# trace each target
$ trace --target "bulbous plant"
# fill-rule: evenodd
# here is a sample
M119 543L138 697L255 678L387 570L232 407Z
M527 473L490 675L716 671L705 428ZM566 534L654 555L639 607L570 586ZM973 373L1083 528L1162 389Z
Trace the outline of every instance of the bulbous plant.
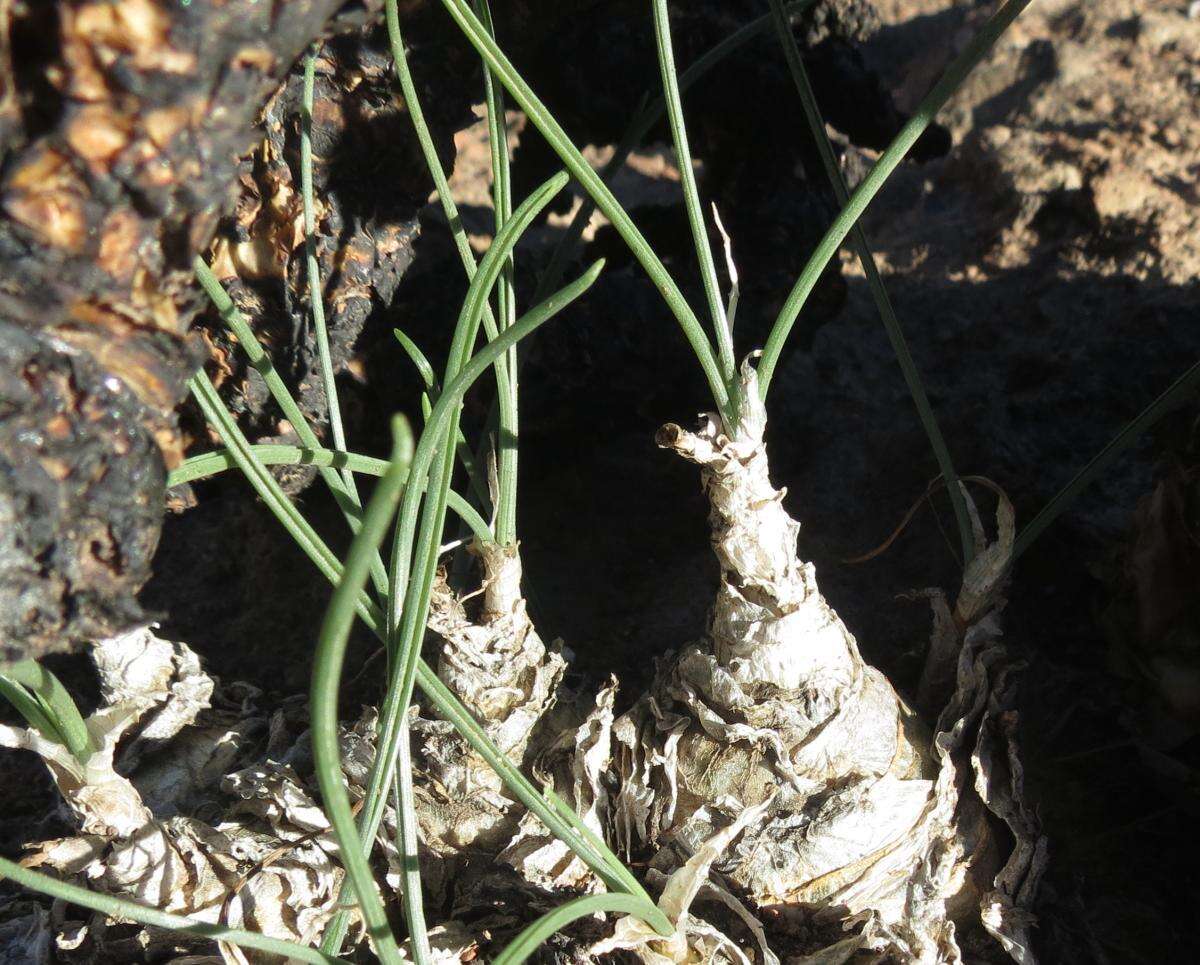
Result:
M495 524L490 533L474 540L472 549L481 567L481 604L473 614L440 575L431 595L429 626L442 640L437 667L439 677L481 724L496 747L518 765L545 749L534 744L540 721L556 704L566 663L559 651L547 647L531 621L522 588L522 566L516 530L518 362L515 352L508 352L496 365L498 434L504 441L492 462ZM421 776L414 785L416 816L431 860L424 862L426 886L441 892L457 881L468 857L496 857L513 838L524 810L492 767L445 721L417 719L413 725L416 761ZM475 280L482 266L476 264L424 115L409 65L394 3L386 6L388 35L406 108L468 279ZM486 68L484 73L496 232L512 231L513 207L503 92ZM513 260L510 254L499 261L495 308L484 305L481 321L490 339L515 323L517 298L513 281ZM428 362L406 335L396 334L425 379L428 391L437 389ZM469 475L478 464L461 439L457 449ZM490 31L491 27L487 2L474 6Z
M215 682L202 671L198 657L185 645L162 639L146 627L98 643L92 650L103 705L84 722L93 748L84 758L74 757L67 747L31 729L0 727L0 745L33 751L45 761L82 834L39 844L24 859L25 866L81 875L108 894L134 899L199 922L252 929L279 940L312 944L335 911L341 873L326 819L295 772L285 764L241 761L250 733L267 725L249 696L237 714L212 710ZM213 825L187 815L184 803L210 791L219 783L232 804ZM72 946L83 952L100 949L103 929L85 920L73 923ZM152 747L171 746L173 762L165 767L151 759ZM170 937L156 933L145 936L149 948L172 945ZM225 955L232 962L246 962L241 950L229 945Z
M836 925L866 914L870 924L842 950L848 955L861 947L914 960L958 961L953 922L977 921L980 897L991 889L1002 859L982 802L965 791L974 778L971 762L944 742L949 733L978 728L972 714L939 722L938 740L879 671L863 662L854 637L820 592L814 566L797 555L798 523L782 508L783 493L772 487L763 436L766 420L753 368L744 364L737 421L731 424L710 412L695 432L667 424L659 434L658 443L700 466L721 577L705 640L685 648L661 669L650 692L615 724L615 768L620 784L612 812L617 841L632 852L651 846L656 867L671 867L685 859L693 843L711 839L748 807L762 810L716 861L725 878L760 909L803 910L811 924ZM995 929L1008 941L1024 924L1015 915ZM960 699L988 685L968 675ZM950 652L957 658L963 641L952 639Z
M429 626L442 640L437 667L438 675L483 725L498 749L519 764L538 749L530 747L536 726L555 702L566 664L560 653L547 649L530 620L520 586L521 566L516 548L490 543L480 546L483 571L483 605L475 618L443 581L435 587ZM414 725L419 763L425 778L416 784L422 839L432 851L447 858L469 852L498 854L515 832L521 810L487 762L471 751L449 725L435 721L421 721Z
M762 905L803 900L811 882L823 877L828 895L838 891L832 872L853 861L884 860L888 846L903 839L907 846L920 847L912 832L931 792L929 738L880 672L864 664L853 636L819 591L814 566L796 556L799 526L782 507L783 494L772 487L763 435L766 421L753 370L745 364L739 415L732 425L710 412L695 433L672 424L659 431L658 443L700 466L721 577L704 645L686 648L633 714L618 725L618 740L629 776L618 803L621 823L630 823L626 836L655 841L666 832L698 838L694 822L720 823L708 809L725 799L754 805L772 797L781 811L803 811L824 797L816 826L827 825L844 849L830 848L808 820L794 829L805 836L804 848L786 848L777 840L765 865L741 869L732 877ZM668 756L648 750L664 743L663 738L646 740L645 724L671 742L675 774L646 782ZM672 784L679 785L676 799L665 810L646 806ZM747 831L742 843L754 847ZM630 723L644 717L636 732Z

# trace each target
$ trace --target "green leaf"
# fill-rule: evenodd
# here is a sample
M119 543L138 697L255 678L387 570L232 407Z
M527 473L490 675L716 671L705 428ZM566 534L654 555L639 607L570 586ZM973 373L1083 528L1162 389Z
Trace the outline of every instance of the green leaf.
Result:
M25 868L13 861L0 857L0 879L8 879L20 886L116 919L127 919L144 925L193 935L275 955L286 961L295 961L320 965L351 965L347 961L300 944L273 938L254 932L196 921L184 916L167 913L142 903L92 891Z
M75 702L61 682L54 674L32 658L4 667L3 674L10 681L20 685L25 689L57 736L52 738L64 744L77 760L84 764L95 750L94 743ZM12 700L14 696L10 687L3 695Z
M969 516L957 473L901 327L860 223L855 221L851 230L851 241L861 263L875 302L912 399L946 485L958 528L963 566L969 563L974 552L974 540ZM789 22L782 0L769 0L778 36L801 101L805 118L817 147L827 177L840 207L844 209L849 203L849 191L839 166Z
M969 42L879 158L826 232L785 301L768 337L758 368L760 394L765 399L784 344L799 313L822 273L853 226L925 129L971 71L988 52L999 37L1032 0L1008 0Z
M491 965L519 965L527 960L549 937L576 920L602 912L618 912L635 916L650 924L652 919L662 914L653 903L647 904L648 900L638 896L616 893L602 893L582 897L566 902L543 915L520 933L493 961Z
M705 374L717 408L732 422L733 412L728 393L713 349L703 329L675 281L622 206L570 140L557 121L516 70L463 0L442 0L443 4L469 41L485 60L496 78L500 80L572 174L609 220L656 285L678 322Z

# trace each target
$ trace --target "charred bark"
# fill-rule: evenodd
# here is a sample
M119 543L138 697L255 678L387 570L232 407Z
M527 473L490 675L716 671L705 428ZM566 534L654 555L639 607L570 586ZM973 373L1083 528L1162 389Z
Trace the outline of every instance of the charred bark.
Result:
M172 411L200 357L186 335L198 302L191 289L190 256L207 245L231 195L236 160L252 144L257 113L295 59L341 4L341 0L299 0L282 6L245 0L178 2L167 0L64 0L55 4L13 0L0 4L0 378L0 632L4 660L53 650L87 637L114 632L140 617L134 595L147 578L159 527L164 469L181 456Z
M381 318L414 257L414 244L421 230L419 214L434 189L396 84L386 32L379 17L369 17L362 23L345 25L321 47L316 63L311 132L316 223L315 243L334 371L361 374L376 342L395 344L390 331L396 321ZM311 300L306 273L299 163L302 72L297 66L263 110L259 142L238 162L236 207L218 226L212 261L214 271L272 353L274 363L319 435L326 421L328 408L311 318ZM475 120L470 106L483 87L477 58L436 3L411 9L404 22L411 63L422 87L422 103L434 128L443 165L453 168L455 131ZM220 321L211 311L200 323L219 364L210 374L250 438L287 436L277 408ZM374 410L391 410L398 402L390 398L384 406L363 405L362 392L342 392L343 419L357 446L386 445L389 425ZM293 493L308 484L312 472L294 472L280 480ZM384 384L395 378L394 370L380 374Z

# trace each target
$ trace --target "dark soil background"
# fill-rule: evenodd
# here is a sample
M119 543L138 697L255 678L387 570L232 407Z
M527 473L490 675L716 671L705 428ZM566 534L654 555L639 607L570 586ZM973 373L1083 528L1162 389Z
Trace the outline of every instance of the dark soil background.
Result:
M1111 436L1200 356L1196 271L1200 264L1200 20L1186 2L1045 0L1025 12L872 207L864 223L959 471L995 480L1026 522ZM1114 465L1016 565L1006 617L1007 640L1024 662L1020 722L1030 796L1038 802L1053 852L1038 911L1040 952L1045 962L1192 962L1200 955L1192 924L1200 889L1192 854L1200 760L1196 599L1200 570L1196 406L1177 411ZM650 678L655 658L701 634L716 578L696 471L652 443L663 421L687 422L706 405L702 378L654 288L602 224L577 260L610 259L592 292L535 337L522 376L520 529L531 608L544 638L562 637L584 682L616 672L630 701ZM844 255L815 292L772 387L769 435L775 478L804 527L801 546L868 658L911 693L930 625L927 605L902 596L933 585L957 591L956 536L944 494L934 496L887 551L858 566L841 562L881 544L938 473L856 261ZM390 333L402 326L438 364L465 284L442 217L432 205L404 109L392 95L381 31L354 26L327 43L319 67L316 150L324 277L352 449L381 453L388 413L416 410L418 378ZM312 640L330 591L242 483L231 475L174 495L143 607L161 616L164 635L188 642L214 671L284 696L305 689ZM774 38L768 33L725 64L684 98L704 196L718 205L740 270L739 353L758 348L795 276L835 211ZM849 179L859 178L988 10L955 0L822 1L797 30ZM323 405L302 291L296 182L296 74L265 111L263 146L242 162L240 202L214 247L214 267L225 277L314 416ZM551 31L531 31L528 6L498 16L499 37L575 139L602 157L657 77L649 10L626 1L574 7ZM491 230L484 135L471 110L482 86L473 57L428 10L409 23L414 66L473 240L484 246ZM697 307L702 303L672 156L660 130L621 173L617 189ZM289 435L213 319L205 321L211 373L256 440ZM767 8L750 0L688 4L672 14L680 65ZM23 790L5 799L4 847L42 836L51 792L19 757L1 755L0 781ZM514 115L515 171L521 196L556 169L546 145ZM524 306L563 226L567 197L517 256ZM292 471L284 481L336 546L346 543L333 505L307 474ZM194 411L183 410L193 452L211 445ZM491 400L472 398L468 416L479 425ZM86 673L66 659L63 673L86 688ZM979 490L985 522L995 504ZM374 699L369 681L352 696Z

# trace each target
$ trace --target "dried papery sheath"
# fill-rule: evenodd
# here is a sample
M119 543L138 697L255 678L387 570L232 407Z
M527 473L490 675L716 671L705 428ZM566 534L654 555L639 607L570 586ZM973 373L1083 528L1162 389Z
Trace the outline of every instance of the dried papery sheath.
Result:
M334 912L342 874L324 815L292 767L268 761L232 774L222 781L226 817L214 826L190 817L159 817L146 805L139 786L168 802L175 801L158 784L175 772L152 769L148 775L120 775L112 762L118 740L135 728L210 761L223 759L218 752L197 750L203 741L223 742L230 732L224 727L194 723L214 692L214 682L203 673L194 654L185 645L162 640L146 629L98 643L94 650L105 704L85 722L98 750L80 765L61 746L23 729L0 727L0 744L32 750L44 759L83 833L77 837L48 841L32 848L23 863L85 878L91 887L204 921L254 929L271 936L307 943L315 941ZM227 963L258 962L254 954L229 945L220 949ZM202 768L188 775L216 777L211 769ZM98 932L90 926L87 941L96 942ZM154 943L148 929L145 948Z
M989 888L999 863L983 806L973 788L971 755L992 687L986 674L962 674L963 660L983 646L987 613L979 612L997 594L982 585L985 574L997 581L1006 568L1001 551L981 554L959 605L979 623L967 646L945 640L938 652L958 662L960 679L934 739L879 672L863 662L854 638L819 592L814 568L795 553L799 526L782 508L783 493L772 487L763 436L766 421L753 369L743 365L741 411L733 428L709 413L695 433L670 424L659 433L659 443L700 465L722 577L705 641L686 648L661 669L650 693L614 724L615 768L620 785L613 803L613 830L619 845L631 851L648 846L660 850L659 866L711 839L747 808L764 807L764 817L732 840L716 866L759 907L798 907L816 924L864 921L862 937L844 942L846 958L864 947L912 961L959 961L954 922L967 908L978 922L978 895ZM838 950L826 948L812 961L840 961Z
M904 915L896 922L871 913L859 935L798 961L821 965L868 951L918 962L960 961L954 928L980 922L1014 961L1029 965L1036 961L1031 944L1034 898L1047 861L1047 843L1037 819L1024 800L1023 772L1015 736L1016 716L1012 709L1014 665L1001 640L1001 615L1014 530L1012 507L1001 492L997 511L998 539L987 544L976 516L977 548L953 610L939 591L927 591L934 605L935 623L921 685L927 700L944 699L933 743L939 769L930 821L939 831L908 879ZM978 892L951 893L957 867L972 859L977 867ZM1013 843L1005 855L985 822L997 819L1005 823ZM940 695L934 686L947 678L946 663L950 663L949 680Z
M460 922L452 920L430 928L428 935L431 957L427 960L433 965L459 965L463 962L477 960L478 943ZM402 961L412 961L410 943L406 942L401 948Z
M979 897L978 914L985 928L1015 960L1025 965L1035 962L1030 933L1036 921L1031 909L1048 859L1047 841L1036 816L1025 800L1023 768L1016 737L1017 716L1014 710L1014 676L1017 668L1001 641L1003 609L1015 529L1012 507L1004 493L998 491L997 540L988 544L978 526L976 554L967 569L950 621L936 619L937 611L951 609L937 593L930 593L935 609L935 626L922 683L922 696L934 702L939 697L934 684L941 676L939 663L948 652L954 655L954 686L938 718L935 748L940 759L939 792L951 785L946 772L953 772L960 813L984 808L1005 825L1013 843L1007 854L996 854L996 863L1001 865ZM938 635L947 636L954 631L953 643L939 642Z
M214 685L212 678L202 671L198 656L183 644L169 642L156 636L152 628L146 627L108 640L93 649L92 654L99 678L102 699L109 705L128 703L147 707L139 721L137 740L141 742L168 740L195 721L200 712L210 706Z
M711 868L736 838L761 821L774 800L769 797L757 805L743 809L734 820L697 847L694 853L666 879L658 904L675 927L674 935L665 939L638 918L628 915L617 922L613 935L593 945L588 952L596 956L622 950L635 951L647 965L681 965L686 962L701 965L750 965L750 960L739 946L710 924L689 914L690 908L707 879Z
M551 704L565 665L561 655L547 650L528 617L521 591L521 562L516 548L491 545L481 547L484 571L483 615L479 624L466 622L461 605L443 595L430 626L446 640L438 663L438 674L480 718L489 722L489 735L506 754L521 756L535 725Z
M443 581L435 585L429 627L445 641L437 668L440 677L475 715L497 746L514 761L522 761L532 752L530 744L536 725L553 705L566 663L560 654L547 649L529 619L521 592L521 566L517 548L489 545L481 548L484 572L483 606L476 621ZM505 791L497 774L445 722L418 720L413 723L416 762L421 775L416 783L423 839L434 853L448 860L470 848L498 853L515 831L521 810Z
M611 762L611 740L617 684L614 678L600 691L588 716L577 728L567 728L533 763L534 776L544 785L552 788L597 836L603 837L603 816L607 815L610 803L603 777ZM601 888L599 880L564 842L552 835L535 815L525 813L516 835L500 855L500 860L516 869L529 882L547 890L591 891Z

